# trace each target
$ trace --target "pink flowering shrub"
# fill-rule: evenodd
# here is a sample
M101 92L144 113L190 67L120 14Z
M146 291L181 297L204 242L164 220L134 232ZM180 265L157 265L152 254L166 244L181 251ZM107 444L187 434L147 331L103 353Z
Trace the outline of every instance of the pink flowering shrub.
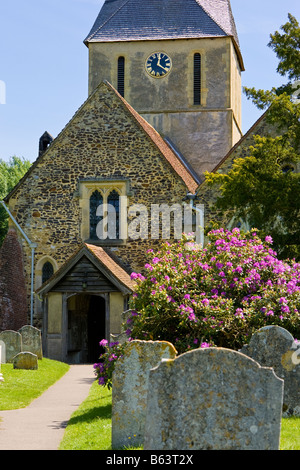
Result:
M191 237L184 236L179 242L173 244L165 243L158 252L149 251L144 273L132 273L132 278L136 280L137 286L131 301L131 313L126 324L128 339L159 340L166 340L172 343L180 354L191 349L214 346L238 349L249 341L253 332L264 326L275 324L287 329L295 338L300 338L300 264L290 260L280 261L271 247L272 239L268 236L263 242L253 231L242 235L238 229L230 231L221 229L211 231L207 237L207 244L203 249L196 245ZM123 354L124 346L118 343L109 343L103 339L100 343L106 350L94 367L100 385L111 387L112 372L116 361Z
M198 247L191 238L184 236L182 240L173 244L165 243L157 253L150 251L144 274L132 273L132 277L138 283L131 302L132 313L127 322L127 335L133 339L156 340L166 340L172 342L179 353L198 347L216 346L238 349L249 340L254 331L266 325L277 324L287 329L295 337L300 337L300 264L290 260L280 261L271 247L272 239L268 236L263 242L254 231L243 235L236 229L229 231L221 229L211 231L208 235L208 242L203 249Z
M99 362L94 364L94 369L96 377L98 380L99 385L107 386L109 390L112 386L112 373L114 369L115 363L117 359L122 357L124 349L124 345L123 345L118 342L114 342L108 343L108 340L102 339L99 344L106 350L99 358Z

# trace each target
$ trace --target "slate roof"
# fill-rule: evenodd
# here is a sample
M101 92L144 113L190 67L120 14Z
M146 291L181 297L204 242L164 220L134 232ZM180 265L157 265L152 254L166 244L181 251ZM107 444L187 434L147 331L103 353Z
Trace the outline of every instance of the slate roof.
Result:
M240 62L242 70L244 70L243 62L240 50L237 32L229 0L106 0L90 32L84 41L86 45L91 42L104 42L150 40L156 40L217 37L232 37Z

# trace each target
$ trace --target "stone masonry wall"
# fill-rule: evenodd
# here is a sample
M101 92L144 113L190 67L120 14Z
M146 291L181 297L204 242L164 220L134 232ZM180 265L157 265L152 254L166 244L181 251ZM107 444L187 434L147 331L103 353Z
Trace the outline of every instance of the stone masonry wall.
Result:
M131 114L111 87L103 83L78 111L70 122L50 146L43 156L38 158L25 178L10 197L9 206L14 216L32 242L37 243L35 265L44 255L55 259L59 268L74 252L83 241L80 236L83 221L79 202L79 182L83 179L123 179L130 183L130 192L127 205L135 203L145 204L149 209L152 203L165 204L181 203L187 192L185 184ZM139 240L132 241L113 247L114 254L122 260L133 270L140 270L145 262L145 252L152 244L151 239L143 241ZM30 250L24 244L24 260L28 295L30 291Z

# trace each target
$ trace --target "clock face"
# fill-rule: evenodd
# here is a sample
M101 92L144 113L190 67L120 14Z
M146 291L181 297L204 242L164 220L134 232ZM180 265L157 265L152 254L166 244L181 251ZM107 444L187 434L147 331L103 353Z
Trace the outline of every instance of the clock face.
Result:
M155 52L150 55L147 59L145 64L146 70L150 76L154 77L155 78L161 78L165 76L170 72L172 65L171 59L170 58L166 53L160 52Z

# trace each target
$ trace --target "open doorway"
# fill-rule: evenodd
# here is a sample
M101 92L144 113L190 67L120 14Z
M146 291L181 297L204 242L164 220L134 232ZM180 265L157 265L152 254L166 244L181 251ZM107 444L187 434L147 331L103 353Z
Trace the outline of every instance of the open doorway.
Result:
M67 362L72 364L85 363L93 363L98 362L99 357L102 352L99 342L106 337L106 301L104 296L85 294L79 294L73 296L68 299L68 321L67 344Z

